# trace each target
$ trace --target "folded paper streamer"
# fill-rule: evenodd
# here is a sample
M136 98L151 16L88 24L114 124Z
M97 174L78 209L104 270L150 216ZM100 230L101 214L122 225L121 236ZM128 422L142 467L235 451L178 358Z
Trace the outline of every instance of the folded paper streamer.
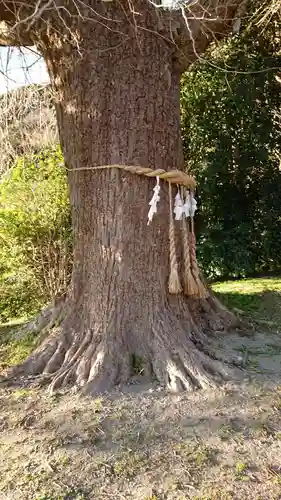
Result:
M193 191L186 190L185 195L185 202L183 202L183 192L178 191L175 197L174 208L175 220L180 220L186 217L194 217L195 213L197 209L197 202L194 196L194 195Z
M151 222L153 218L153 217L157 212L157 204L160 200L160 198L159 193L161 188L160 187L159 177L156 177L156 181L157 181L156 185L153 190L154 192L153 196L149 203L150 207L148 214L148 221L147 225L149 225Z
M175 197L174 208L175 220L181 220L184 214L184 205L179 191L178 191Z

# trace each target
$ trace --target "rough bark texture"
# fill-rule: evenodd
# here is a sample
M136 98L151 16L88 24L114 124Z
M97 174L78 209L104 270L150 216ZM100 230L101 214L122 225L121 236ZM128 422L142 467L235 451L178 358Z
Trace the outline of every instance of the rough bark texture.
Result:
M68 172L74 231L74 264L71 294L66 302L64 318L61 325L23 365L24 373L49 373L52 380L52 389L70 382L83 386L91 393L107 390L115 384L129 381L134 369L149 377L155 376L160 383L174 390L211 386L227 374L227 366L206 354L207 338L211 332L224 330L234 318L211 296L206 300L187 299L184 295L170 296L167 290L169 268L168 207L167 187L162 184L159 212L151 225L147 227L148 202L151 197L155 181L110 169L95 171L84 170ZM141 29L135 30L132 18L127 18L128 13L116 6L116 29L110 30L101 24L84 21L71 28L77 30L78 47L69 46L57 32L51 34L43 50L57 96L57 113L61 140L67 168L73 169L112 164L132 164L167 169L183 169L183 159L180 134L180 107L179 96L180 74L175 68L173 47L154 31L155 17L150 9L142 9ZM122 35L116 31L122 26Z

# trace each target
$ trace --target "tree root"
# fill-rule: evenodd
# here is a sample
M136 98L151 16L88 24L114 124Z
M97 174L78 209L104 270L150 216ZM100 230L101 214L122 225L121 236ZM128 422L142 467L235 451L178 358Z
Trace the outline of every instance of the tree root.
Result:
M120 335L112 321L110 331L102 331L101 325L82 333L67 332L63 329L53 329L52 333L34 353L19 368L22 375L42 375L42 380L50 382L50 393L61 387L75 385L81 388L84 393L96 394L101 392L108 391L116 385L128 383L133 376L132 357L134 353L130 340L130 335ZM155 314L153 322L139 340L141 356L143 366L142 373L148 374L157 379L160 385L174 391L214 388L220 385L223 381L235 378L235 367L226 363L221 354L221 359L216 359L216 353L210 354L206 337L196 322L194 317L190 316L188 329L171 311L165 310L164 313ZM234 366L234 360L226 360Z
M157 342L157 350L154 354L154 361L153 366L159 382L172 390L177 390L181 389L189 390L201 388L212 388L220 385L222 381L227 380L233 376L233 370L224 363L214 359L197 347L191 339L186 336L186 332L182 328L180 322L173 319L169 321L170 325L168 325L168 320L166 316L164 323L164 318L156 323L153 327L153 331ZM173 333L172 337L167 336L167 326ZM159 360L161 360L160 366L162 370L159 370ZM178 342L174 342L177 338Z

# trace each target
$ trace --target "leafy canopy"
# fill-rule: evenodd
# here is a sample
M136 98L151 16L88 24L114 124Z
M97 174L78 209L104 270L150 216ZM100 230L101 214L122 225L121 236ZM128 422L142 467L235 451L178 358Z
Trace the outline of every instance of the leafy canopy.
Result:
M281 136L280 124L281 86L275 78L276 69L281 63L279 23L272 22L269 30L260 33L253 25L242 34L226 41L207 56L207 63L199 63L183 77L181 102L184 150L187 161L198 180L201 204L197 225L200 233L199 244L200 259L205 273L212 277L223 276L242 276L281 270L281 212L280 208L281 190L280 160ZM228 70L234 67L238 72Z

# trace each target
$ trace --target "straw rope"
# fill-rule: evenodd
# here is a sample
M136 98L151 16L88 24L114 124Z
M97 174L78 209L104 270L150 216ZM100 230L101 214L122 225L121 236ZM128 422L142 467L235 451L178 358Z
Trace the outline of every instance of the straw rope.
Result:
M190 296L194 296L198 295L198 287L192 274L191 269L190 255L189 238L189 223L187 218L183 216L182 221L182 227L183 249L184 273L184 291L185 295ZM184 195L183 190L184 192L183 186L181 189L181 194L182 200Z
M160 169L154 170L148 167L144 167L132 165L125 165L114 164L110 165L94 166L66 169L70 172L76 171L93 170L98 170L114 168L120 169L134 174L141 175L152 178L158 177L161 179L170 183L179 185L187 187L193 189L196 187L196 182L194 177L179 170L175 170L167 171Z
M177 294L182 292L182 288L179 277L176 250L176 240L174 223L173 218L172 190L172 185L169 181L169 202L170 206L169 229L170 251L170 265L169 288L169 292L172 294Z
M200 278L200 274L197 261L196 254L196 240L194 230L194 221L192 216L191 218L191 222L190 243L190 251L191 271L194 279L197 286L197 291L196 295L201 298L206 298L210 295L209 294L205 287Z

